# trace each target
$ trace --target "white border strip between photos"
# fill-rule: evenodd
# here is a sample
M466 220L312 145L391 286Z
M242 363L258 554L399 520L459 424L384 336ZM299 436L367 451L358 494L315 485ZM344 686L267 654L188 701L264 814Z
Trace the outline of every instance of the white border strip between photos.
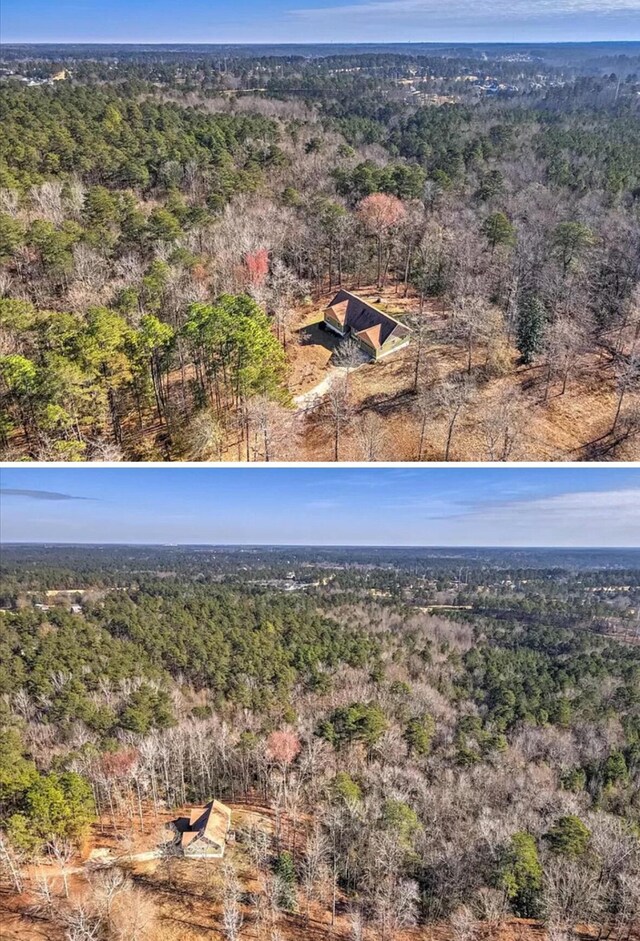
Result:
M110 468L185 468L238 469L255 468L266 469L275 468L302 469L306 468L335 469L374 467L402 469L410 469L501 468L537 468L542 469L579 468L584 470L609 468L621 470L625 469L640 471L640 462L606 461L514 461L502 462L472 461L468 462L442 461L425 462L411 461L342 461L338 462L320 461L295 462L277 461L266 462L262 461L251 462L223 461L208 462L188 461L162 461L134 462L130 461L78 462L54 461L50 462L10 461L0 461L0 474L3 469L18 468L27 470L31 468L73 469Z

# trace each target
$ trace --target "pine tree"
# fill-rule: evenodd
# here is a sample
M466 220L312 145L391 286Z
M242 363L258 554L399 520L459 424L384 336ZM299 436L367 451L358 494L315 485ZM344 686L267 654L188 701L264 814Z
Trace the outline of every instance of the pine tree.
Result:
M296 892L296 878L295 867L292 855L289 851L283 851L279 855L276 861L275 871L278 881L278 902L281 908L287 911L294 911L297 905Z
M515 231L514 227L506 215L501 212L496 212L489 216L482 225L482 233L486 238L493 252L498 245L512 245L515 241Z
M544 330L547 318L545 309L540 299L534 295L528 294L520 300L517 313L517 345L522 356L522 360L525 365L529 365L542 347Z
M561 856L578 857L586 853L591 837L591 832L579 817L572 815L561 817L547 833L545 837L553 851Z
M500 880L503 887L516 915L520 917L537 917L540 909L540 897L542 885L542 869L534 836L525 832L518 832L513 835L502 863Z

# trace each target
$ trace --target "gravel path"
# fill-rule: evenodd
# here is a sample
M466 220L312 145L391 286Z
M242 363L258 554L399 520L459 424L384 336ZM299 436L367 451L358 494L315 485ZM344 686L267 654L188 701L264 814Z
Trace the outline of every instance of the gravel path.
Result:
M294 397L293 400L298 410L303 412L310 411L318 407L334 382L339 376L344 375L349 371L347 367L333 367L329 373L317 384L309 390Z

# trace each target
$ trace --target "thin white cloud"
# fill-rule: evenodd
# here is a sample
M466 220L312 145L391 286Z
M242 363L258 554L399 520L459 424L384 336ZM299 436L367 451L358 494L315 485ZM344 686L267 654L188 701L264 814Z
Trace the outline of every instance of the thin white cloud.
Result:
M545 546L640 546L640 488L628 488L619 490L578 492L491 505L473 510L462 516L445 521L440 521L432 528L444 539L466 545Z
M495 0L450 0L444 5L441 0L366 0L361 3L347 3L324 7L314 6L292 10L293 15L307 19L328 19L338 16L350 18L363 16L381 19L430 16L438 23L464 20L476 22L483 20L495 22L497 14ZM499 6L499 19L522 20L553 19L561 16L582 15L588 14L601 16L610 14L640 12L640 0L508 0Z
M12 497L24 498L32 500L53 501L84 500L93 499L81 496L51 491L19 488L0 488L0 500L3 496L7 498Z

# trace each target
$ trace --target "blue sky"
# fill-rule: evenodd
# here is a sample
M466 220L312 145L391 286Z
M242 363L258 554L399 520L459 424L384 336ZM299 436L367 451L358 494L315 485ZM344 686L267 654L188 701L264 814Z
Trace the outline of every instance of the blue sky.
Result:
M397 42L406 41L479 42L631 40L640 38L640 0L436 0L252 0L180 0L50 0L3 0L1 25L3 42L335 42Z
M54 468L20 466L4 467L0 473L0 537L6 542L270 544L337 545L640 546L640 469L616 467L600 468L565 466L538 468L508 467L477 468L373 467L264 467L76 467Z

